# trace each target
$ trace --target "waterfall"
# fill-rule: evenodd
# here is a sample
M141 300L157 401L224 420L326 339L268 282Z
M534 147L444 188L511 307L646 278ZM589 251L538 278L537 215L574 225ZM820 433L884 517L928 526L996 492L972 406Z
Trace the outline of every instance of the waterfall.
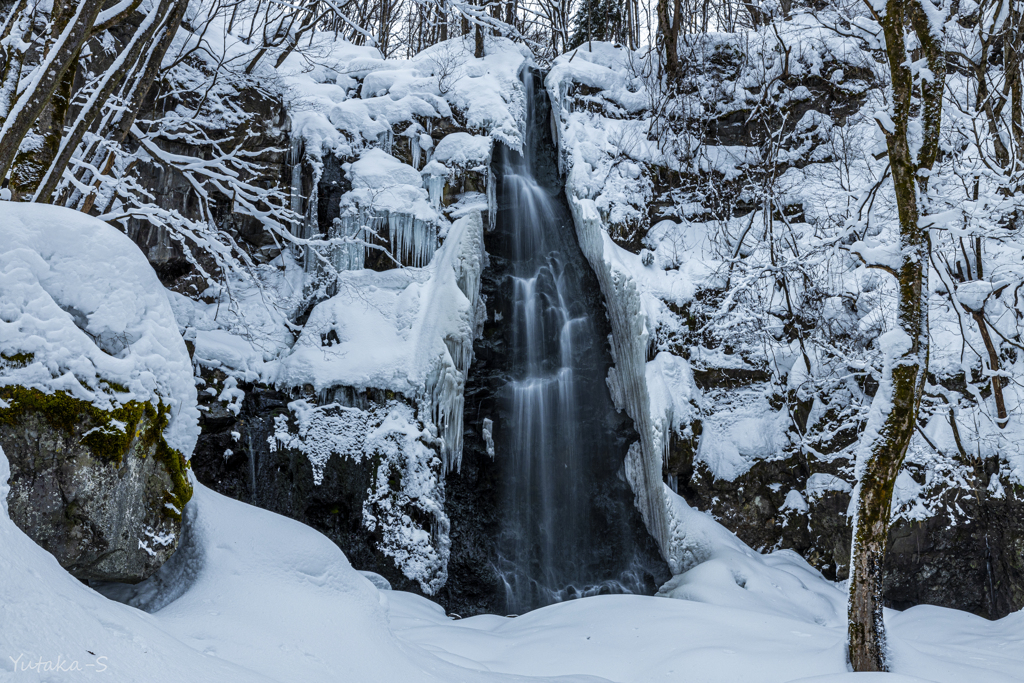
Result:
M502 468L501 536L498 545L498 570L503 584L507 611L514 614L564 599L609 592L648 592L636 537L636 515L620 471L632 431L614 409L605 380L610 364L604 311L594 276L576 243L571 214L561 192L550 136L543 90L535 93L532 71L526 70L523 77L528 107L522 154L499 145L495 163L498 196L497 225L510 266L504 291L508 293L510 377L503 390L505 424L494 428L496 458Z

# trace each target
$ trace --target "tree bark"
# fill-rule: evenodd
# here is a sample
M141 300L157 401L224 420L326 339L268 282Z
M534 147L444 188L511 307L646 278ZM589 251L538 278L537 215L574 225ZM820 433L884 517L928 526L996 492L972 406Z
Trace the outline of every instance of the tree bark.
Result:
M475 44L474 54L475 58L484 58L484 31L479 21L475 24L474 30ZM480 5L482 9L483 5L482 0L481 0Z
M967 309L977 324L989 357L990 372L998 373L1001 368L998 352L990 334L983 310L977 311ZM1006 427L1008 422L1008 415L1002 388L1001 377L997 374L992 374L991 383L993 391L993 396L997 411L997 426L1002 429Z
M82 0L77 3L64 28L57 37L40 65L36 67L25 86L24 90L15 102L0 128L0 177L6 176L12 165L22 142L52 98L54 92L76 59L82 46L89 36L97 15L104 4L103 0Z
M881 343L885 360L882 381L875 397L857 460L858 485L851 556L848 634L848 650L851 667L856 671L887 671L887 651L883 618L882 583L893 488L916 425L928 367L927 269L930 255L930 236L920 223L922 197L927 198L928 174L937 158L945 71L942 36L935 36L920 3L930 0L888 0L883 14L876 16L884 31L886 53L892 85L892 125L885 132L899 216L899 248L897 328L883 336ZM906 23L917 32L932 78L920 80L920 114L924 140L915 159L907 137L911 120L914 80L904 39Z
M680 65L678 51L679 25L682 13L681 0L658 0L657 5L658 29L658 38L664 57L665 71L667 79L671 83L677 82L680 76Z

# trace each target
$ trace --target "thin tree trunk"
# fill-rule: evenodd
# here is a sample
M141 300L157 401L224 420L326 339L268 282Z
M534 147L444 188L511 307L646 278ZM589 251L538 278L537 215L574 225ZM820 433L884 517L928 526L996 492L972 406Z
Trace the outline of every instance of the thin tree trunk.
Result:
M998 373L1001 368L998 352L990 335L983 311L976 311L970 310L971 315L977 324L989 357L990 372ZM1001 429L1007 427L1008 415L1002 388L1001 378L998 374L993 374L991 380L993 396L997 411L997 424Z
M106 74L106 80L102 82L78 115L69 133L60 142L60 147L52 164L48 167L35 195L34 201L46 203L50 202L64 169L69 163L74 152L99 115L103 106L124 77L130 67L140 60L146 48L152 46L154 36L163 28L167 28L174 15L172 4L172 0L160 0L143 22ZM175 31L180 21L170 29Z
M474 56L477 58L484 58L484 32L482 27L478 20L475 26L474 37L475 35L475 43ZM483 9L483 0L480 0L481 9Z
M29 132L50 101L54 92L75 60L84 42L88 38L97 15L104 4L103 0L81 0L63 30L54 42L51 49L40 65L36 67L0 129L0 177L6 176L13 163L23 139Z
M854 671L887 671L887 654L882 601L883 568L887 546L893 488L916 425L928 367L927 265L930 253L929 232L920 225L919 195L927 195L928 173L937 158L945 68L942 40L936 37L919 2L929 0L888 0L884 14L876 15L883 28L892 87L892 127L885 132L899 216L899 249L897 327L879 339L884 359L883 377L872 404L856 467L858 478L851 556L848 637L849 659ZM905 22L916 30L933 79L920 84L923 142L915 159L908 140L912 111L913 80L905 40Z
M657 0L658 36L664 56L666 76L670 83L674 83L679 79L680 69L678 50L679 24L681 17L681 0Z

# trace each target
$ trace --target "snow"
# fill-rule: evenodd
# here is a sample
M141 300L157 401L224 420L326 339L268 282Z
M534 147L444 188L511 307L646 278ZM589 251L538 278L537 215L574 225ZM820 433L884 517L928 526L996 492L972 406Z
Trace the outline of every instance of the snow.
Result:
M18 385L50 393L60 390L105 410L130 401L164 402L170 409L170 421L164 433L169 445L190 456L199 434L197 398L191 363L164 289L144 255L130 239L111 226L76 211L45 205L4 202L0 204L0 353L7 358L29 353L32 357L27 363L3 363L0 386ZM126 391L115 389L113 384L121 385Z
M806 513L808 510L808 505L806 501L799 491L795 490L790 490L787 495L781 508L783 510L790 510L799 513Z
M813 500L820 498L826 493L831 491L835 491L848 493L852 491L851 485L845 481L834 475L823 473L814 473L809 476L806 483L805 492L808 499Z
M484 58L473 58L473 41L456 38L434 45L408 60L384 59L375 48L355 46L321 32L319 48L328 55L312 69L297 52L288 58L277 72L284 86L293 123L293 134L305 140L307 151L317 158L330 151L343 157L377 145L403 123L452 117L453 110L460 111L469 129L492 136L517 149L522 144L518 122L523 118L524 102L517 75L528 54L526 49L504 38L488 38ZM358 98L349 97L356 79L363 79ZM416 141L426 142L421 134Z
M729 403L713 413L704 416L704 430L695 462L705 463L716 478L732 481L747 471L759 460L772 460L782 452L782 447L788 443L787 429L789 424L789 417L785 409L774 410L761 390L734 390Z
M792 446L786 409L773 408L763 386L717 393L698 390L693 371L709 368L756 369L742 354L693 346L686 358L665 342L681 325L677 314L702 288L723 288L722 263L758 254L758 217L708 222L697 202L681 201L645 234L641 256L616 245L608 228L641 223L653 194L649 164L735 180L763 158L754 147L702 144L686 135L658 143L649 120L627 117L652 106L643 55L599 42L556 59L546 83L558 119L554 125L579 240L608 304L616 364L607 380L616 404L634 419L640 440L631 446L623 469L644 520L675 575L655 596L601 596L554 605L513 619L491 615L454 620L425 598L394 591L380 576L357 573L333 544L307 527L221 497L198 484L186 512L186 541L156 577L138 586L104 586L105 597L74 580L12 525L6 514L7 459L0 452L0 676L64 680L23 666L73 656L92 669L74 677L166 681L507 681L557 677L561 681L892 681L1021 680L1024 639L1020 612L995 622L932 606L885 612L897 675L848 674L844 658L846 589L825 579L791 550L759 555L662 483L662 466L672 438L688 437L695 417L704 425L694 463L729 481ZM163 399L176 409L167 438L187 453L195 439L195 391L180 331L195 344L196 363L229 374L222 387L207 389L237 415L244 397L239 381L261 381L295 393L309 385L322 399L339 387L391 390L399 397L365 410L330 401L294 400L277 420L271 443L305 453L318 485L332 457L379 462L363 509L365 525L382 539L378 548L429 595L445 581L449 544L442 475L460 466L464 388L478 323L485 195L469 193L442 214L444 183L456 173L487 168L495 140L519 148L524 104L517 76L529 54L509 40L487 37L486 57L476 60L469 40L451 39L404 61L322 34L316 38L323 57L311 62L294 53L275 74L264 62L259 72L286 92L296 147L315 168L327 153L345 159L350 183L330 235L338 292L317 304L295 342L289 322L303 298L307 272L287 252L248 281L232 275L197 301L164 291L141 255L117 231L78 214L0 203L0 352L37 354L26 367L4 367L0 382L69 390L96 402ZM776 32L749 33L749 51L766 73L743 72L729 82L696 84L718 116L748 109L764 79L780 80L777 42L797 47L787 78L821 72L825 57L853 70L871 61L860 49L803 15ZM856 329L890 362L909 348L909 337L891 327L891 289L880 272L853 265L822 310L824 319ZM894 490L893 515L919 521L932 514L921 502L930 487L962 480L962 473L915 440ZM1002 473L1024 484L1024 456L1013 439L1024 430L1019 388L1005 387L1012 423L1004 432L985 422L963 438L969 452L1002 454ZM803 202L811 222L850 199L848 190L830 193L812 165L784 173L779 196ZM779 343L766 366L797 393L821 372L822 354ZM934 317L938 344L932 366L945 375L975 371L980 356L959 353L958 319L947 309ZM830 492L851 493L851 484L831 474L813 473L802 491L789 489L781 510L799 514ZM1004 319L995 280L950 286L952 308L997 308ZM870 265L898 266L889 231L844 243ZM400 269L364 271L365 238L386 226ZM797 125L799 137L831 136L832 118L811 110ZM946 453L956 451L948 421L938 412L923 430ZM851 138L870 138L892 120L879 109L851 128ZM600 91L588 100L601 106L573 111L568 95L579 83ZM436 139L434 124L457 113L469 130ZM737 42L737 35L709 34L695 48L708 54ZM927 226L951 230L959 210L926 215ZM411 166L392 155L396 135L410 140ZM787 226L803 245L818 228L794 222ZM776 92L779 103L807 99L807 88ZM115 395L100 379L126 384L130 393ZM780 153L802 162L810 144ZM484 419L484 444L494 457L490 420ZM991 476L989 490L1003 495L999 476Z
M483 267L483 229L481 215L477 211L455 221L442 248L426 268L408 268L377 272L365 270L343 272L339 279L340 294L315 306L294 347L282 362L278 383L295 388L311 384L317 392L339 386L390 389L421 403L426 415L430 413L444 440L443 452L448 469L457 467L461 457L462 392L472 353L480 272ZM337 342L327 339L333 331Z
M385 589L387 584L354 570L333 542L295 521L222 497L197 483L185 515L186 533L181 547L156 576L138 585L106 585L99 593L70 577L52 557L21 533L0 507L0 655L0 678L33 681L107 680L121 683L194 681L215 683L318 681L482 683L641 683L682 678L710 683L839 683L875 680L894 683L981 681L1003 683L1023 680L1024 638L1020 613L992 622L958 611L926 606L886 614L895 674L848 674L845 661L845 594L789 550L758 556L703 514L717 548L714 558L669 583L662 591L676 598L610 595L560 603L513 619L489 615L453 620L437 605L420 596ZM6 500L7 460L0 449L0 501Z
M436 161L457 166L473 168L490 164L493 142L489 137L460 132L456 132L448 135L437 144L433 157Z

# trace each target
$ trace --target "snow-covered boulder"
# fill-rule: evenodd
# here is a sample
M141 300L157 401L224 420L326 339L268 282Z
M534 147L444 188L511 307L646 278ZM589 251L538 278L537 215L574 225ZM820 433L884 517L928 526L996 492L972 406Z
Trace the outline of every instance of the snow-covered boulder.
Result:
M11 463L9 502L10 518L76 576L83 579L138 581L153 573L176 549L183 507L192 495L186 464L198 437L198 414L191 362L163 288L144 255L130 239L107 224L77 212L57 207L0 202L0 441Z

